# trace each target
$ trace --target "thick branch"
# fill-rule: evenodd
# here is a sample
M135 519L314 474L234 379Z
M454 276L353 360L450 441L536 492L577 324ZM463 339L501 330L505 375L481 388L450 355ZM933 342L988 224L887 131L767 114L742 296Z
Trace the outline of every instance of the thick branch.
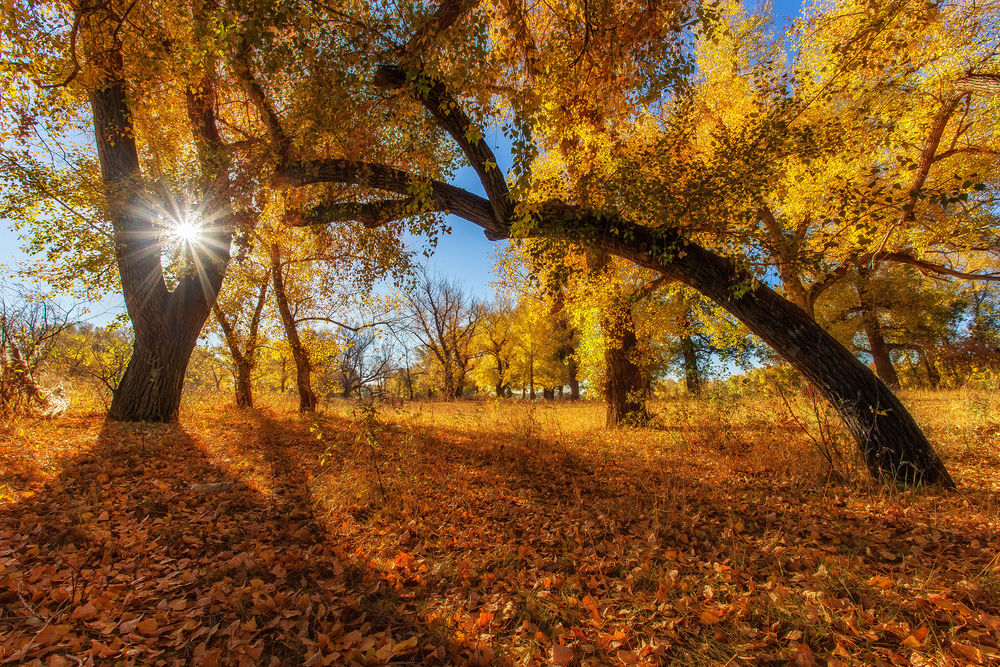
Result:
M278 167L271 181L276 186L300 186L319 183L337 183L358 185L418 198L426 189L429 206L423 210L434 210L455 214L483 228L491 241L506 238L509 234L505 224L498 222L488 200L465 190L443 182L418 176L385 165L337 159L315 162L295 163Z
M416 198L410 197L403 199L392 199L369 202L333 202L320 204L297 216L293 216L289 221L292 226L304 226L325 225L331 223L349 221L358 221L368 228L377 228L392 221L426 212L442 210L435 207L421 207L416 204Z
M996 95L1000 94L1000 75L980 74L972 74L957 80L955 87L955 92L959 97L970 93L975 93L989 95Z
M395 90L407 87L424 106L442 128L446 130L460 147L479 177L498 222L507 222L513 213L513 204L510 191L493 152L484 139L482 133L443 84L423 75L411 78L401 68L385 65L378 68L374 83L383 88Z
M915 266L923 275L934 274L945 275L966 280L987 281L1000 281L1000 273L975 273L959 271L941 264L935 263L920 259L906 252L886 252L875 255L875 261L886 261Z

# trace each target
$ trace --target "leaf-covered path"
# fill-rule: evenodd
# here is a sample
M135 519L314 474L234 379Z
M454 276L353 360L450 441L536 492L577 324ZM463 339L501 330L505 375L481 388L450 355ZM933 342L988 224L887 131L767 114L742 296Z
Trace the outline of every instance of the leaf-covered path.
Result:
M387 412L379 423L364 426L346 413L306 422L286 412L188 411L180 426L104 425L94 416L31 424L8 432L0 462L6 498L0 510L0 662L7 664L482 664L984 664L1000 658L1000 544L996 488L974 486L975 473L996 464L995 455L971 465L962 494L891 493L776 474L734 454L704 445L670 449L654 430L619 434L562 431L512 407L493 414L471 405L462 412Z

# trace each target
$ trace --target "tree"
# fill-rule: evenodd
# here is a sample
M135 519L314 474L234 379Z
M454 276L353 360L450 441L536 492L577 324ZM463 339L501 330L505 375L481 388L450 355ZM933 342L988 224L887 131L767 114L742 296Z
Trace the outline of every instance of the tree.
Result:
M475 351L472 356L477 359L474 371L477 384L491 387L498 398L503 397L510 387L513 348L516 343L514 329L514 309L504 300L498 300L484 308L484 312L474 340Z
M25 407L33 407L46 414L65 409L65 401L53 401L49 391L42 388L37 379L37 375L42 366L49 361L57 347L58 339L71 329L74 309L61 307L44 295L26 290L0 289L0 418L6 418Z
M709 250L684 233L690 217L709 218L724 208L716 202L699 212L696 205L706 201L705 192L738 192L755 199L758 179L743 183L724 172L708 189L701 183L701 196L685 208L648 210L631 216L609 203L597 207L544 198L544 187L529 198L518 198L510 191L488 146L478 139L482 132L447 84L455 80L437 76L438 71L417 68L404 58L400 63L379 67L374 80L379 87L413 98L462 151L479 176L487 198L384 164L361 162L326 156L302 159L287 154L275 171L275 183L287 187L306 187L323 182L369 186L401 196L405 199L368 201L324 209L330 222L344 216L376 222L398 218L417 184L423 183L422 210L447 210L483 227L491 240L517 236L554 238L579 243L617 256L693 287L733 314L809 379L838 411L858 443L873 476L952 485L950 477L917 425L893 393L847 350L800 309L757 280L746 267ZM550 109L566 114L580 110L543 86L553 81L531 67L535 52L508 65L518 73L513 77ZM568 38L562 18L555 14L553 34L528 35L529 42L548 50ZM597 51L613 61L614 48L588 51L585 66L603 73ZM611 96L608 87L591 86L596 98L631 100L628 96ZM565 56L558 57L548 72L565 76ZM536 107L533 127L549 119ZM620 88L624 79L615 77L600 81ZM439 22L436 29L447 30L457 20L453 17L447 22ZM597 112L603 121L616 115L606 109ZM446 44L439 40L434 47L446 51ZM613 18L606 15L592 19L596 22ZM523 99L514 90L515 106ZM528 152L537 153L528 137Z
M237 271L230 270L224 288L230 288L213 306L215 319L223 334L232 362L236 406L242 408L253 408L253 373L257 364L259 348L261 347L260 328L270 278L270 269L262 271L246 260ZM247 302L243 294L256 292L256 299ZM241 321L247 327L244 335L241 331Z
M184 108L197 156L197 180L198 204L192 207L151 208L140 165L139 134L129 102L128 77L120 32L126 25L126 16L107 5L90 11L79 10L80 36L92 71L89 90L96 143L125 302L136 335L133 354L112 399L108 418L129 421L175 421L178 413L185 369L202 327L214 303L229 261L229 248L236 221L230 191L230 153L219 132L215 113L216 63L210 58L196 63L194 72L184 72L191 82L183 87ZM175 232L187 232L198 225L200 238L180 236L182 263L175 288L168 288L160 258L164 251L160 230L162 216ZM194 26L196 32L208 28L203 24Z
M404 295L409 330L420 342L427 352L439 364L442 376L444 397L448 400L461 397L465 391L467 374L471 368L473 353L472 342L484 314L484 306L469 297L458 284L430 275L425 270L420 274L415 288Z

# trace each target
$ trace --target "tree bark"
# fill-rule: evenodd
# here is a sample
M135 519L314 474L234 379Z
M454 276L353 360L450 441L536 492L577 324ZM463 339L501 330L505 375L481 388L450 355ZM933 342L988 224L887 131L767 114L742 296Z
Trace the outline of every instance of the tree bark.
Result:
M234 384L236 407L243 408L249 409L253 408L252 373L252 366L245 360L234 361Z
M623 307L602 317L602 328L604 336L605 372L606 428L613 428L621 426L641 426L647 423L649 417L646 407L645 390L643 374L637 363L638 345L633 318L630 309Z
M228 195L228 165L214 118L213 84L206 76L197 92L187 91L187 110L193 126L202 173L202 202L203 216L202 243L191 245L192 262L199 270L185 274L172 292L167 290L160 261L160 247L156 226L142 212L147 210L142 193L142 179L120 48L116 40L98 36L104 30L95 23L92 57L102 73L90 95L98 154L112 225L117 259L126 306L135 334L134 350L123 376L112 397L108 419L122 421L173 422L177 419L186 368L202 327L216 299L228 263L233 221ZM91 17L97 23L100 15Z
M693 339L686 335L681 337L681 348L683 356L685 375L685 381L687 392L693 396L698 396L701 392L701 378L696 351Z
M315 412L319 401L311 385L311 362L298 334L296 323L292 314L285 289L283 270L281 260L281 250L279 244L271 244L271 272L275 299L296 367L296 385L300 401L299 411L303 413Z

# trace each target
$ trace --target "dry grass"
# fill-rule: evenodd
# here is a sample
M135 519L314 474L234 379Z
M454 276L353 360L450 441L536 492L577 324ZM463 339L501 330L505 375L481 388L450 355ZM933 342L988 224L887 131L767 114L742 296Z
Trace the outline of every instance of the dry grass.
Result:
M215 405L187 404L179 427L101 426L95 414L10 426L0 462L5 493L0 519L2 659L10 660L43 623L62 628L53 645L30 644L23 661L91 653L112 662L250 661L295 664L547 664L553 659L581 664L946 664L997 661L1000 636L1000 454L996 398L987 394L952 392L903 395L942 453L962 489L957 494L893 489L869 484L834 424L822 434L843 452L832 471L818 436L827 417L802 398L787 407L767 397L669 401L653 405L658 421L649 429L603 430L603 405L505 402L409 403L365 421L354 403L334 403L321 417L301 419L286 405L248 415ZM142 581L146 596L112 598L97 620L72 615L99 589L86 587L68 604L52 601L53 592L89 567L93 579ZM121 629L142 614L171 629L151 637ZM199 613L176 618L170 606L180 595ZM217 625L215 633L184 645L182 638ZM222 484L210 493L192 491L191 484ZM92 565L66 573L79 556Z

